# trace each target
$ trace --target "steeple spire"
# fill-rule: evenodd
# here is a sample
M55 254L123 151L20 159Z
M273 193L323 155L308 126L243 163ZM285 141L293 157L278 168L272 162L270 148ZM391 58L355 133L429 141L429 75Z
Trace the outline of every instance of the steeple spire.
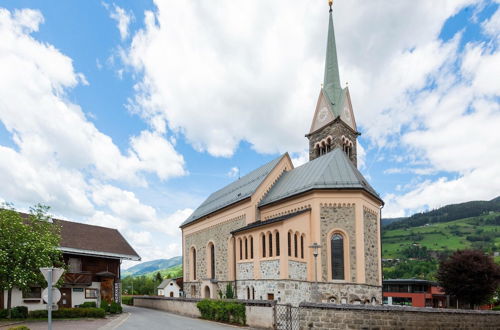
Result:
M340 93L342 89L341 89L337 56L336 46L333 22L332 13L332 6L333 0L329 0L329 24L327 42L327 47L325 65L325 70L323 88L327 95L330 100L330 102L334 104L339 102Z

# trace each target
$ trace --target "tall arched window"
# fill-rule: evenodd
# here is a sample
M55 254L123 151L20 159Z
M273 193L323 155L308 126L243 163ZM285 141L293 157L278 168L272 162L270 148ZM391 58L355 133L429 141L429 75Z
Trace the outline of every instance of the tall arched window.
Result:
M338 233L332 234L331 243L331 254L332 280L345 280L344 269L344 239L342 235Z
M269 257L272 257L273 256L272 239L272 233L269 233L268 238L269 236Z
M246 236L244 240L245 254L245 259L248 259L248 242Z
M192 280L196 280L196 250L193 246L191 249L191 262L192 268L191 266L192 272Z
M280 241L279 232L276 232L275 237L276 235L276 240L275 238L276 244L276 256L280 256Z
M262 257L265 258L266 256L266 238L265 234L263 234L261 235L262 243Z
M210 256L210 277L211 279L215 279L215 248L213 243L209 243L209 247L210 251L209 250Z
M291 234L292 233L288 232L288 256L290 257L292 256L291 243Z
M241 238L238 239L239 243L239 259L242 260L243 258L243 253L242 242Z
M298 237L297 232L294 236L294 257L298 258Z
M254 254L253 249L253 236L250 236L250 258L253 259L254 257L253 252Z
M300 242L300 253L302 260L304 257L304 237L305 236L301 235Z

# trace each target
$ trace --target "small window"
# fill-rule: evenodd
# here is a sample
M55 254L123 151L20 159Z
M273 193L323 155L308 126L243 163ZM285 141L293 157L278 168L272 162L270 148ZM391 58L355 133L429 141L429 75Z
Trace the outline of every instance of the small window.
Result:
M80 258L69 258L68 263L68 268L69 273L77 273L81 272L82 269L81 260Z
M267 300L274 300L274 294L272 293L268 293L267 296Z
M298 258L298 237L296 233L294 236L294 257Z
M243 254L242 241L243 240L239 239L239 248L240 252L239 250L240 254L239 259L242 260L243 258Z
M269 257L272 257L273 256L272 241L272 233L269 233Z
M276 256L280 256L280 241L279 232L276 232Z
M244 240L245 244L245 259L248 259L248 241L246 237L245 238Z
M253 238L254 237L250 236L250 258L252 259L254 258L253 245Z
M98 289L94 288L85 288L85 299L97 299L98 297Z
M302 235L300 239L300 244L301 258L304 259L304 238Z
M262 240L262 257L265 258L266 256L266 239L265 235L263 235L261 236Z
M292 256L291 247L291 234L292 233L288 232L288 256L290 257Z
M41 298L41 288L39 287L30 287L27 289L22 291L22 298L27 299L37 299Z

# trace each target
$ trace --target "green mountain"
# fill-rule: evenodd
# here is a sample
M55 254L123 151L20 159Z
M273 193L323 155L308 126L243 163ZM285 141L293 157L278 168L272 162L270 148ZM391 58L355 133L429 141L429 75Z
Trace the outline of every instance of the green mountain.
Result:
M384 278L419 278L434 279L440 259L444 258L457 249L479 249L491 255L500 250L500 196L490 201L474 201L465 203L449 205L428 212L418 213L383 226L382 231L382 251L384 271ZM500 263L500 257L496 256L495 260Z
M127 269L122 271L122 278L129 276L136 276L145 275L149 273L155 273L159 271L166 271L166 270L176 266L182 265L182 256L178 256L168 259L160 259L144 262L133 266Z

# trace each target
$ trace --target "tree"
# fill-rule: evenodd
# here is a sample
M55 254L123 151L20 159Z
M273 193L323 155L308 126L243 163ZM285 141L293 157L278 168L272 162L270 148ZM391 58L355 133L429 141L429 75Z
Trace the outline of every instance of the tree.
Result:
M157 272L155 276L156 281L160 282L164 281L163 280L162 276L160 272Z
M37 205L30 209L30 214L25 217L16 211L9 205L3 204L0 208L0 291L7 290L7 307L10 318L10 314L12 299L12 289L15 287L21 290L26 290L31 285L35 284L39 285L45 282L39 268L44 267L60 266L63 265L62 254L58 249L60 241L60 229L50 221L50 217L47 214L48 206Z
M446 293L457 297L461 301L475 306L486 302L492 297L500 282L500 266L496 265L491 257L484 254L483 252L475 250L459 250L454 253L447 259L441 262L439 268L437 277L440 284L444 289Z

